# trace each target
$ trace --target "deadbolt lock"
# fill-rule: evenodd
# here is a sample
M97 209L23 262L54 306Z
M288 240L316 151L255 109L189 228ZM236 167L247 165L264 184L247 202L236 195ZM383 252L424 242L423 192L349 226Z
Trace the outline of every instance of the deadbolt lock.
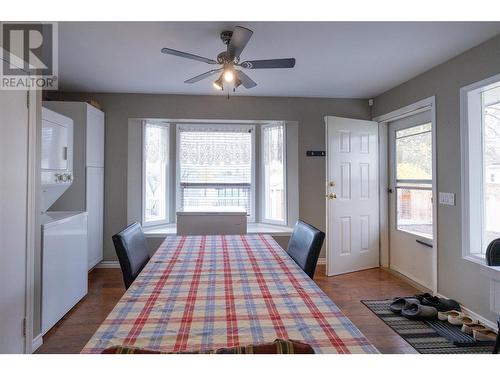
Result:
M334 181L330 181L328 184L329 187L335 187L335 182Z

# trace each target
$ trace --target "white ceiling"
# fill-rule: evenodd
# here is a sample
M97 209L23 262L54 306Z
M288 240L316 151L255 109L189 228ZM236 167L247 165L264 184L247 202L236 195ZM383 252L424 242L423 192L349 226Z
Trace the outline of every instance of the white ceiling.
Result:
M213 89L211 83L217 77L186 85L184 80L212 69L212 65L160 53L161 47L169 47L214 59L225 47L219 38L220 32L240 24L253 30L254 34L241 56L242 60L295 57L297 61L294 69L272 70L245 70L259 85L249 90L240 87L236 94L250 96L290 96L313 97L362 98L373 97L475 46L500 33L500 22L303 22L114 22L64 22L59 25L59 65L60 89L67 91L156 93L195 94L222 94Z

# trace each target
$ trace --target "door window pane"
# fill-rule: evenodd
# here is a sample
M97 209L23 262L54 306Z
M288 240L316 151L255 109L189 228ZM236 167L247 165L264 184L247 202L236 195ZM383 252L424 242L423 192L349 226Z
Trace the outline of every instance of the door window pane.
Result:
M395 162L396 174L396 191L397 229L403 231L429 238L432 238L433 228L432 189L432 141L431 124L429 123L400 130L396 132L396 158Z
M264 220L279 222L285 222L285 194L284 145L284 127L281 123L276 125L262 127L262 140L263 176Z
M425 124L401 130L396 132L396 147L397 169L397 179L423 179L432 180L432 145L431 124Z
M148 224L165 222L168 220L167 201L167 179L168 157L168 126L156 124L146 123L144 131L144 178L143 185L144 203L143 224Z
M432 238L433 231L432 222L432 190L423 190L407 188L396 188L397 192L397 216L398 230L401 230L425 237Z

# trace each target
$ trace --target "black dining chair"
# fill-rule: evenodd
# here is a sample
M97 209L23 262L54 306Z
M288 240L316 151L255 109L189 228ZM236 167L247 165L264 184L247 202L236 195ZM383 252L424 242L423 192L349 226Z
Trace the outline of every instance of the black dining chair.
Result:
M325 233L324 233L313 226L299 219L295 225L295 226L289 242L287 251L290 256L304 271L312 280L313 278L319 256L325 237Z
M126 289L128 289L150 259L146 240L140 224L136 222L130 225L112 237L114 245L120 264Z

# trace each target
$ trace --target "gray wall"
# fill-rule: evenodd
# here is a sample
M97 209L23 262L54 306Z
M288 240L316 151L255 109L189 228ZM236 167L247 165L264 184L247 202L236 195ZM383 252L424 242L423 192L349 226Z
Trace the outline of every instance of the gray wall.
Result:
M133 94L55 93L49 93L50 98L64 100L78 100L95 99L101 104L106 114L105 173L105 209L104 232L105 239L104 260L116 260L111 240L111 236L127 224L127 127L129 118L153 118L247 120L286 120L299 122L299 213L300 217L321 229L325 230L325 206L324 195L325 173L325 158L305 157L306 150L324 150L325 144L324 115L333 115L364 119L370 119L370 110L366 100L356 99L287 98L273 97L231 97L229 101L224 95L204 96Z
M478 265L462 259L461 252L461 205L460 116L460 88L467 85L500 73L500 35L458 56L375 98L373 116L379 116L431 96L436 96L437 166L437 176L435 180L438 191L456 193L456 206L438 206L438 289L440 293L448 297L457 299L467 307L489 319L494 320L496 316L489 310L489 282L481 273Z

